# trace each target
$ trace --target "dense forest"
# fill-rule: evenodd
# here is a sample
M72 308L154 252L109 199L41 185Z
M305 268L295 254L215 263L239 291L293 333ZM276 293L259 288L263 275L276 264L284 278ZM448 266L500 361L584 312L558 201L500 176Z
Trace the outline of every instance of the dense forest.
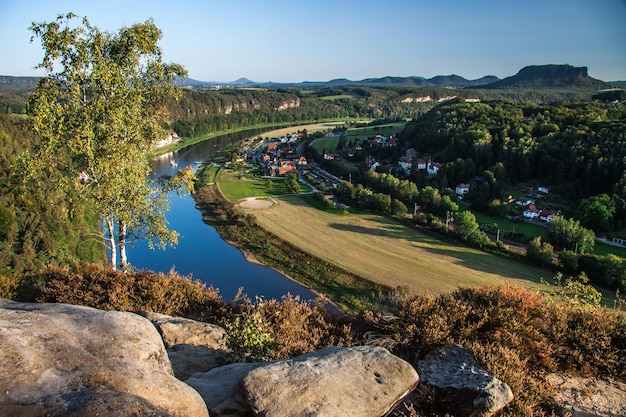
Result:
M519 104L503 101L469 103L460 101L439 106L420 118L408 123L400 138L406 147L413 147L421 153L431 156L433 160L444 164L438 176L439 185L452 187L478 176L488 179L488 187L477 187L473 199L487 202L492 198L502 198L502 192L517 184L529 182L551 187L551 191L583 210L587 199L596 197L596 202L609 206L603 220L598 219L591 213L578 213L585 225L599 232L621 229L626 221L626 176L626 107L621 104L606 103L599 101L578 101L547 105L531 104Z
M97 234L97 217L86 208L73 205L71 196L61 194L52 182L43 181L36 187L27 184L24 180L26 173L20 159L20 155L37 144L38 140L33 131L31 121L21 116L0 114L0 286L5 284L1 277L16 275L37 269L53 260L65 265L81 261L96 261L103 260L105 256L103 243L93 237Z

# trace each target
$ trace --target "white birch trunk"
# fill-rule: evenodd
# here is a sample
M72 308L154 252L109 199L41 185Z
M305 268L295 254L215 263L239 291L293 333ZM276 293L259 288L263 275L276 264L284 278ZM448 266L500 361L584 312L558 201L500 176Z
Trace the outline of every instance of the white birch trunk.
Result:
M124 222L120 221L119 224L119 244L120 262L120 266L122 271L126 271L128 266L126 248L127 226Z
M106 221L109 231L109 241L111 253L111 265L114 271L117 269L117 249L116 245L115 236L114 224L111 219L107 219Z

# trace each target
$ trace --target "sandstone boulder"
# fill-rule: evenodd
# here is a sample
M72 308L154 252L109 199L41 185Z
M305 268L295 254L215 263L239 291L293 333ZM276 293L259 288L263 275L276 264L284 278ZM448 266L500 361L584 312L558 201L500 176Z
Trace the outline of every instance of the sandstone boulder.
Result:
M175 378L160 335L149 321L132 313L103 311L86 307L61 304L39 304L19 303L0 299L0 409L10 416L69 416L98 415L102 417L140 415L169 416L209 416L204 402L198 393L187 385Z
M344 348L336 347L328 348L287 360L283 360L252 370L243 377L242 385L249 403L255 414L267 417L319 417L366 416L378 417L387 413L406 395L416 386L419 378L414 368L407 362L389 353L386 349L372 346L361 346Z
M458 345L448 345L436 349L428 354L423 360L418 362L418 371L421 379L420 383L433 387L441 392L440 398L448 398L447 404L451 408L451 412L457 415L476 416L490 416L507 406L513 399L512 391L507 384L495 378L482 369L469 351L465 347Z
M141 314L153 323L163 338L174 373L181 380L187 379L196 373L202 373L226 363L226 355L228 351L226 344L227 333L222 327L212 324L200 322L188 319L150 312L145 312Z
M168 348L177 345L206 346L207 348L226 350L226 331L221 327L213 324L200 322L185 318L171 316L158 313L149 312L145 312L141 314L153 323L161 334L165 345Z
M211 417L254 417L252 410L246 399L245 395L241 388L240 383L243 377L253 370L263 366L267 366L269 362L263 363L235 363L216 368L197 376L187 379L185 382L198 391L205 401Z

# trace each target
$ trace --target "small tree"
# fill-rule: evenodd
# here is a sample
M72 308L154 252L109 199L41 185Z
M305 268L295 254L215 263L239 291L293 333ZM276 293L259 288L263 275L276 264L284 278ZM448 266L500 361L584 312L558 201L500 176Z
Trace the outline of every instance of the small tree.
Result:
M102 227L102 237L109 243L112 267L117 267L116 253L119 248L121 268L127 268L126 244L136 239L147 239L151 247L177 243L177 233L168 229L164 215L169 206L165 192L186 185L191 186L192 171L186 170L151 187L149 164L145 155L152 141L167 134L168 100L179 97L181 91L173 85L174 77L187 75L180 65L163 63L158 42L162 33L151 20L122 29L116 33L104 32L90 25L85 17L77 24L73 13L68 13L49 23L33 23L30 28L34 38L40 38L45 57L38 66L46 71L29 103L35 129L42 139L41 146L29 159L31 173L52 177L73 202L86 205L99 214Z
M297 174L293 173L289 173L286 178L285 183L287 190L291 192L292 193L299 193L300 191L300 185L298 182L297 178Z
M551 244L547 242L542 242L541 236L537 236L530 241L528 245L526 253L526 257L531 260L538 263L542 266L548 265L552 264L552 257L554 252L554 248Z

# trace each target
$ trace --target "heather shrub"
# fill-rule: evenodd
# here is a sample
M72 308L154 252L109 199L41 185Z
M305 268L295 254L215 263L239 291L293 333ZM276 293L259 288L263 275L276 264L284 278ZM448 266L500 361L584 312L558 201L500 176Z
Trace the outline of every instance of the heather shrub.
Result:
M0 298L5 298L10 299L15 297L15 292L17 285L16 279L7 275L0 273Z
M53 302L83 305L106 310L130 311L135 312L149 311L178 316L197 317L217 316L222 315L225 304L219 296L218 291L198 281L193 281L172 271L168 274L148 272L139 272L125 273L95 264L71 267L51 265L36 273L27 274L18 284L15 298L20 301L37 302Z
M486 371L510 384L516 399L507 412L511 415L535 416L558 412L553 400L553 393L544 378L548 373L561 372L586 376L626 378L626 321L623 315L604 308L561 301L549 301L546 297L515 286L502 286L498 288L461 288L452 294L437 296L407 296L395 299L390 312L366 312L362 318L371 323L376 333L376 340L389 347L394 353L414 363L436 346L453 343L467 346Z

